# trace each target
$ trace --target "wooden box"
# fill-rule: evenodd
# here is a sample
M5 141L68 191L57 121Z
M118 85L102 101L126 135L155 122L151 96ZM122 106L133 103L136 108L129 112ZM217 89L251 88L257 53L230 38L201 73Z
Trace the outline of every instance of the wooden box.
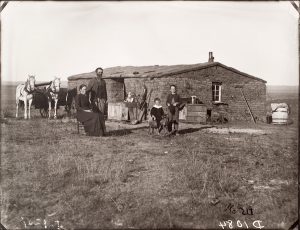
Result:
M128 120L128 106L127 108L124 102L117 102L115 103L108 103L108 119L117 120L121 121L122 120Z
M207 113L207 107L203 104L188 104L187 106L186 121L192 123L206 123Z

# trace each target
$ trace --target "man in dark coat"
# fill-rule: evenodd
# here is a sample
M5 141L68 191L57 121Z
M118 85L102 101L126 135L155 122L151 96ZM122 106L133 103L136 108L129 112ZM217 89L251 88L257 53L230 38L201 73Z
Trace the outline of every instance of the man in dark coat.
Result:
M107 100L107 96L106 83L104 79L102 79L103 71L104 70L100 67L95 70L97 76L89 81L86 91L89 96L89 98L94 107L96 107L96 111L97 110L104 115L105 111L106 104ZM105 123L104 119L101 119L103 127L105 127Z
M170 133L172 130L172 126L174 123L174 134L178 135L179 117L179 107L181 103L181 99L179 95L176 92L176 87L175 85L171 85L170 88L171 94L168 95L166 103L168 108L169 125L168 128Z

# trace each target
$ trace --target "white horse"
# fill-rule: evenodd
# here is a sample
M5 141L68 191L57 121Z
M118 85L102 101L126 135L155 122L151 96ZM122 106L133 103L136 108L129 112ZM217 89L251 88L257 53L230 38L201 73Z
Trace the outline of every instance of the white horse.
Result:
M51 106L53 99L55 103L54 108L54 117L56 120L57 116L57 109L58 95L60 88L60 78L55 77L53 81L52 80L50 84L46 89L46 94L48 99L49 111L48 109L49 115L49 120L51 117Z
M29 102L28 116L29 120L31 118L30 113L31 106L33 98L33 92L35 88L35 76L33 75L28 75L27 82L26 80L25 84L19 84L16 89L16 119L18 116L18 112L20 100L24 102L24 118L27 119L27 101Z

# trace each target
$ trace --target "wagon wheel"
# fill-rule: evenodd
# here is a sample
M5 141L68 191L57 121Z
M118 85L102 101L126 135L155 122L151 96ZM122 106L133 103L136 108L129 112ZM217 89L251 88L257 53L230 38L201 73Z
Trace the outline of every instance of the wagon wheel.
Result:
M46 118L48 115L48 108L41 108L40 111L41 116L44 118Z

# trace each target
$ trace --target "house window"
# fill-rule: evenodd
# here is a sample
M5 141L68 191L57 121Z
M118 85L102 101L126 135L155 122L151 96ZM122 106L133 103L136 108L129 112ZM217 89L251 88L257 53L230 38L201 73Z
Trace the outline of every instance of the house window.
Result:
M221 92L222 84L219 82L213 82L212 85L212 101L215 102L221 102Z

